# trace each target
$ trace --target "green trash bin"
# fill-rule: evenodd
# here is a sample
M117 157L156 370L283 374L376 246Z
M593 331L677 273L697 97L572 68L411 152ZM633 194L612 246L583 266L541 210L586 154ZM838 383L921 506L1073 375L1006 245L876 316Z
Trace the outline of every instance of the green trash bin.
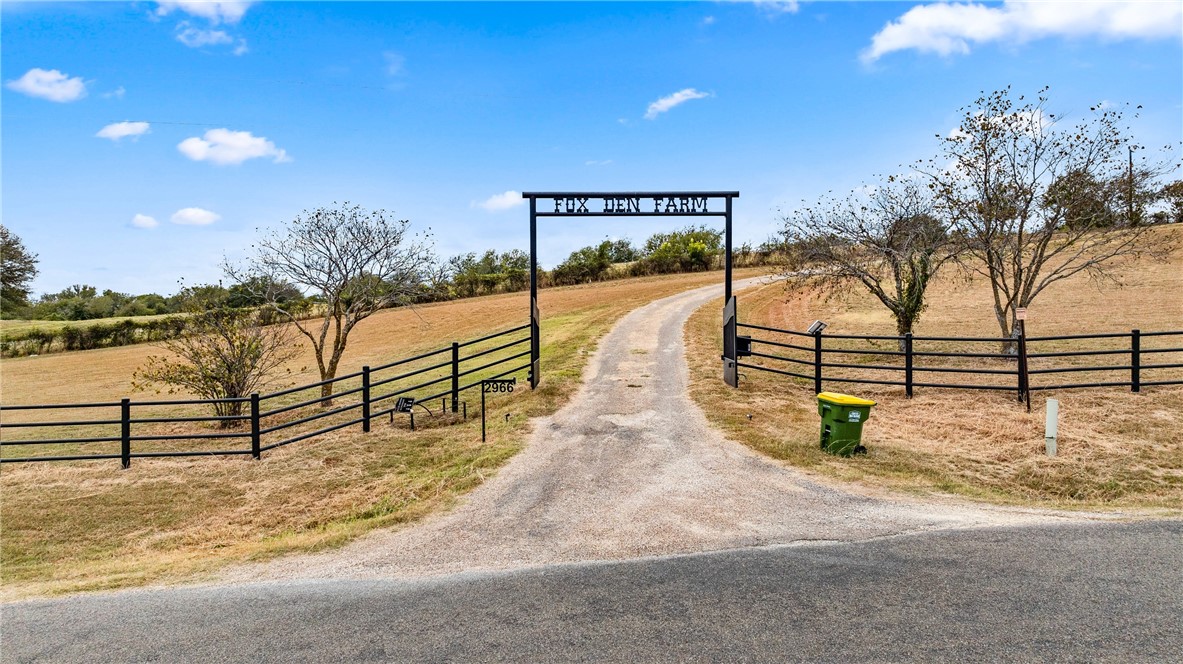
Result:
M847 457L855 453L865 453L866 449L861 444L861 436L863 424L869 417L870 409L877 404L873 401L844 394L829 392L817 393L818 409L821 420L820 447L828 453Z

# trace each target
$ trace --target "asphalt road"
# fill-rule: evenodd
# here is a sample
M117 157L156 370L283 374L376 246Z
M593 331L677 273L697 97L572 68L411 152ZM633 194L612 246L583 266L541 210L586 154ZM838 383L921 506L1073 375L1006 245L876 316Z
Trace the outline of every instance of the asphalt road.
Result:
M463 574L421 581L351 581L291 582L129 592L4 605L1 644L3 662L81 661L321 662L338 661L1072 661L1167 662L1183 660L1183 521L1099 523L929 532L872 541L772 547L619 562L562 565L499 573Z

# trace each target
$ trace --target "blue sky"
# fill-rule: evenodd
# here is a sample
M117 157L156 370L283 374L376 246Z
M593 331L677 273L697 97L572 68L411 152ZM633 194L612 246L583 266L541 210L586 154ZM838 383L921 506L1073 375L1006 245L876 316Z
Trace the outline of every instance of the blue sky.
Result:
M1183 138L1183 4L1176 2L954 4L801 2L591 3L11 3L2 4L2 219L41 259L35 292L55 291L78 282L127 292L175 292L180 277L191 283L216 281L222 256L240 257L258 228L284 222L304 209L345 201L387 210L433 233L439 254L528 247L527 209L507 206L506 192L549 190L736 190L736 240L762 241L777 227L778 211L827 192L845 190L935 152L935 134L946 134L978 93L1010 85L1021 94L1051 85L1049 110L1079 119L1097 102L1143 104L1133 130L1144 144L1179 144ZM540 235L541 262L550 268L576 248L609 236L642 240L679 223L672 220L544 220Z

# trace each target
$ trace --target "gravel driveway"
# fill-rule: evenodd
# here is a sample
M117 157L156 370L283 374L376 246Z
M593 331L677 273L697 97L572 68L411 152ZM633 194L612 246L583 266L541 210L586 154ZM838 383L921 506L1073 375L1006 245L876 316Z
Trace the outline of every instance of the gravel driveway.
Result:
M494 477L468 495L458 508L407 528L376 532L340 549L233 568L223 573L221 581L348 578L410 578L468 571L506 569L593 560L614 560L768 545L866 540L931 530L1078 520L1085 516L945 502L920 502L856 493L819 482L748 450L713 429L687 395L688 372L684 354L683 327L691 312L721 296L721 286L711 286L659 300L628 314L604 337L588 368L584 385L570 403L554 415L537 421L527 446ZM756 279L737 283L737 289L756 284Z

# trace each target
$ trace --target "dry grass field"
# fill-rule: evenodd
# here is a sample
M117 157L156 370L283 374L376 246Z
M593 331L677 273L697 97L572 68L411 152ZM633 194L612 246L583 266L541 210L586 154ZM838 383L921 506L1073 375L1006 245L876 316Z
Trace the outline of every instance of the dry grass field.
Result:
M869 454L848 459L835 458L818 450L819 421L812 383L745 368L738 392L719 382L718 351L721 307L708 305L695 314L686 329L695 397L713 422L730 436L772 457L839 479L928 493L950 493L1001 502L1073 508L1146 508L1183 511L1183 387L1146 387L1137 395L1122 387L1034 392L1031 414L1015 401L1015 393L916 388L914 399L906 399L903 387L829 383L824 389L855 394L878 401L863 432ZM1029 307L1028 335L1041 336L1130 331L1183 330L1183 251L1166 263L1144 262L1121 267L1122 288L1075 279L1052 286ZM739 294L739 321L802 331L816 318L830 323L826 334L895 335L894 323L884 308L862 292L829 299L809 293L789 292L779 282ZM949 271L929 288L929 305L916 330L917 335L998 337L986 281L967 281ZM1050 397L1061 401L1059 454L1049 459L1044 452L1044 401ZM1128 374L1085 372L1033 378L1033 384L1128 380ZM1128 355L1056 359L1058 363L1127 364ZM1045 342L1041 352L1098 348L1102 342ZM1183 376L1183 369L1160 369L1144 373L1143 381ZM896 380L900 377L850 368L843 374ZM1144 357L1144 362L1183 362L1178 353ZM1003 360L980 360L985 366L1008 366ZM1050 360L1032 360L1032 368L1052 365ZM740 329L757 337L775 338L773 334ZM1183 227L1158 230L1180 237ZM1013 386L1014 377L999 376L996 381ZM1113 341L1111 347L1128 346L1128 338ZM1165 342L1148 337L1143 348ZM1183 338L1173 337L1169 344L1183 347ZM942 374L936 382L947 382L952 374ZM812 374L812 367L799 367L800 373ZM863 361L887 362L881 356Z
M351 428L267 452L259 462L243 457L136 459L129 470L120 470L116 460L0 465L0 555L4 598L123 587L185 579L193 580L226 563L339 545L374 528L405 523L447 506L492 474L519 449L528 432L528 418L553 412L573 394L594 344L620 316L649 301L687 289L720 282L722 273L712 272L542 290L539 298L543 316L542 383L537 391L522 390L490 400L489 443L481 445L479 420L455 423L418 417L419 431L409 432L404 415L394 423L378 420L369 435ZM528 295L510 294L382 312L361 323L351 338L342 373L528 322ZM123 396L161 398L131 392L131 373L159 348L141 345L0 361L4 404L53 403L117 399ZM286 383L301 384L317 380L310 354L292 361ZM467 393L470 408L479 402L479 394Z

